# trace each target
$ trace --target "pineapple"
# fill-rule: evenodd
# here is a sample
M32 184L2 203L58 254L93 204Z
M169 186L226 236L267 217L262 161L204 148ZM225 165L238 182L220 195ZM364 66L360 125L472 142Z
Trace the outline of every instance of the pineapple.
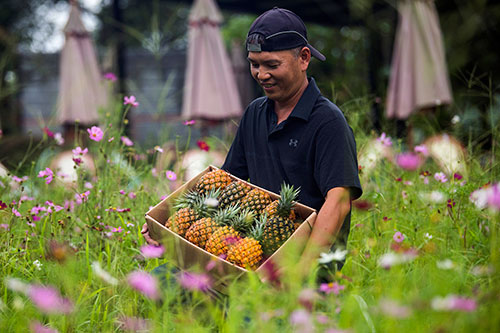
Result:
M210 199L215 199L219 195L219 191L211 191L201 197L197 192L190 191L176 200L174 207L177 211L167 220L165 226L183 237L187 231L195 221L210 213L216 209L206 205L206 202Z
M214 231L218 229L220 225L227 223L226 220L234 218L239 211L239 207L235 207L231 206L231 207L221 210L217 211L213 217L205 217L200 219L193 223L191 227L186 231L185 238L192 243L200 247L205 248L207 241L210 237Z
M281 187L280 198L270 203L263 211L268 214L268 218L277 215L284 216L288 216L290 220L294 221L296 217L293 208L296 199L299 193L300 189L294 189L292 185L288 185L283 183Z
M276 251L291 235L295 230L294 220L290 218L296 216L291 214L294 199L298 196L298 190L294 190L293 187L283 184L280 193L281 197L276 205L276 211L271 207L267 210L274 214L269 216L263 230L263 234L262 238L264 254L270 255Z
M240 234L238 230L242 231L246 230L248 225L246 219L246 215L240 213L240 207L237 205L233 206L230 206L222 210L216 220L220 227L216 229L208 239L205 246L205 250L217 256L227 253L228 245L240 239Z
M219 198L220 203L220 207L223 208L234 204L238 202L251 190L250 186L240 181L234 181L228 185L223 189Z
M244 268L248 268L255 270L262 259L263 255L262 247L260 243L263 233L263 228L266 221L266 216L261 214L261 219L257 223L250 231L249 236L241 239L229 246L229 249L227 255L227 260L232 263Z
M232 180L227 172L220 169L215 170L207 173L202 176L198 181L195 186L196 191L201 194L204 194L209 191L213 189L221 189L227 186Z
M192 243L200 247L204 248L207 240L211 234L215 231L218 226L216 222L210 217L206 217L198 220L192 224L185 234L185 238Z
M261 190L257 189L252 189L241 201L241 205L243 209L247 208L255 212L257 216L263 213L266 206L272 202L271 197L265 192Z

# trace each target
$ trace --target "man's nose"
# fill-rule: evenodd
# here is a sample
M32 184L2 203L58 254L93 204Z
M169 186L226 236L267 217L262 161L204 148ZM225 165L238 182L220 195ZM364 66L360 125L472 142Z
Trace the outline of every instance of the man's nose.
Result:
M260 70L256 72L256 78L261 81L264 81L270 78L270 74L266 71Z

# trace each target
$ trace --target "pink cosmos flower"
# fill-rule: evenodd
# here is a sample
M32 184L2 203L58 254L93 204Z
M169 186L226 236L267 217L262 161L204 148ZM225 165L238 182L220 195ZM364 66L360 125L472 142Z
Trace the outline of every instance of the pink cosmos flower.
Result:
M490 190L489 190L487 199L488 201L488 206L494 211L500 211L500 183L497 183L492 185Z
M322 283L319 288L319 291L323 292L327 294L334 293L332 294L338 295L340 291L345 289L345 285L341 285L336 282L331 282L329 283Z
M30 324L30 331L34 333L58 333L58 330L54 329L44 325L38 321L32 321Z
M451 294L444 297L436 297L431 301L431 306L434 310L443 311L457 311L472 312L476 310L477 304L475 300Z
M48 314L53 313L71 313L73 310L73 306L71 302L67 299L62 297L56 289L52 287L48 287L36 285L29 286L28 295L34 304L36 306L43 312Z
M5 230L9 230L10 228L11 227L7 224L2 223L1 225L0 223L0 228Z
M124 330L132 332L149 332L151 328L150 322L148 320L141 318L134 317L130 317L122 316L118 321L119 325L122 330Z
M79 146L78 146L74 149L72 149L73 156L78 157L78 156L82 156L88 153L88 148L83 149Z
M140 104L136 101L136 97L132 95L129 97L125 96L124 99L124 105L130 105L134 107L136 107Z
M425 145L421 144L423 145L418 145L414 147L414 152L416 153L420 153L424 156L428 156L429 154L428 149Z
M18 217L22 217L22 216L17 209L13 207L12 209L12 213L16 216Z
M12 180L18 183L20 183L24 181L28 180L28 176L24 176L21 178L18 177L14 175L12 176Z
M140 248L140 250L142 254L145 258L157 258L161 257L165 250L164 246L145 245Z
M171 181L175 181L177 178L177 176L175 172L170 170L166 171L166 178L170 180Z
M146 272L142 271L134 271L127 275L127 280L130 286L134 289L140 292L146 296L154 300L159 299L160 295L158 288L158 283L155 277L152 276Z
M108 72L104 74L104 78L107 80L112 81L110 82L114 82L118 79L117 78L115 74L111 72Z
M458 181L463 179L463 176L459 173L454 173L453 178Z
M101 141L104 135L103 131L98 127L97 126L93 126L89 129L87 129L87 131L89 134L89 138L94 141L98 142Z
M435 173L434 176L435 180L439 181L439 182L443 183L447 182L448 179L447 179L446 175L442 172L437 172L439 173Z
M293 311L290 315L289 320L291 325L294 326L294 331L297 332L301 332L306 333L315 331L314 326L314 324L310 313L304 309L300 309Z
M399 167L403 169L412 171L417 170L421 166L423 161L419 155L413 153L407 152L408 153L403 153L398 155L396 158L396 162Z
M390 137L386 136L386 134L384 131L378 139L377 137L377 141L381 142L384 146L392 146L392 141Z
M111 230L111 232L115 233L119 233L123 231L124 231L122 227L120 225L117 229L116 227Z
M57 145L63 145L65 141L61 133L60 134L59 132L54 134L54 139Z
M403 234L401 232L397 231L396 232L393 236L393 240L397 243L399 243L403 242L405 238Z
M198 140L197 143L198 147L202 150L207 151L211 150L210 149L209 145L204 141L200 140Z
M128 195L129 198L131 199L135 199L136 198L136 194L134 192L130 192Z
M44 170L42 170L38 173L38 177L45 177L46 184L49 184L53 179L53 175L54 177L53 171L49 168L48 167Z
M379 308L381 312L389 316L396 318L406 318L410 316L412 314L412 310L407 306L403 305L401 305L397 302L393 300L387 299L382 299L379 303Z
M183 122L184 125L189 126L194 125L196 121L194 120L187 120Z
M132 146L134 145L133 141L128 138L129 137L123 136L121 138L122 143L126 146Z
M163 153L164 151L160 146L156 146L155 145L154 150L160 153Z
M212 282L210 277L206 274L202 274L183 272L178 277L180 285L186 289L191 290L207 291L212 286Z

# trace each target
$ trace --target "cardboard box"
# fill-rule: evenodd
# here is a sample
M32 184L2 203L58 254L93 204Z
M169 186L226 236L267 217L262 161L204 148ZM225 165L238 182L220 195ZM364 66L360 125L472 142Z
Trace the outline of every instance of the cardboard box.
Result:
M176 198L192 188L203 175L218 168L213 166L209 166L162 201L148 211L145 216L151 238L159 242L164 245L169 253L173 252L173 257L178 268L189 271L196 267L203 268L212 260L216 260L216 269L212 269L209 273L212 277L214 281L214 288L220 291L224 289L229 277L233 279L242 275L249 271L218 257L193 244L164 226L165 223L172 212L172 204ZM301 253L304 245L310 234L316 218L316 211L310 207L297 203L294 207L296 214L305 221L299 226L288 240L272 255L256 269L256 273L262 273L263 268L270 260L274 263L279 263L281 258L293 242L303 247L300 250ZM238 180L250 185L253 188L258 188L268 193L273 200L279 198L279 195L261 188L231 175L232 180Z

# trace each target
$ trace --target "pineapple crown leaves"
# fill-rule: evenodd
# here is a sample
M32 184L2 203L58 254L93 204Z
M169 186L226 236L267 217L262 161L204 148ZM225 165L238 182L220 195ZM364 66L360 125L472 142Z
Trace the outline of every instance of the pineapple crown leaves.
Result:
M283 216L288 216L290 213L290 211L295 204L295 199L296 200L300 192L300 188L294 189L293 185L289 185L284 182L281 187L280 198L278 202L277 209L278 215Z
M234 229L240 232L245 233L251 228L254 221L256 217L256 213L252 210L248 208L245 208L240 210L238 215L232 220L231 225Z
M255 223L250 229L248 233L248 236L260 242L262 240L264 232L264 228L267 222L267 214L263 214L261 215L255 219Z
M241 210L240 206L236 204L237 205L232 205L216 211L213 217L214 220L218 225L223 226L232 226L233 222L238 216Z
M218 204L218 198L220 194L220 189L215 189L210 191L203 195L200 195L196 190L190 190L180 197L176 198L174 205L175 210L188 207L192 209L202 216L208 216L216 211Z

